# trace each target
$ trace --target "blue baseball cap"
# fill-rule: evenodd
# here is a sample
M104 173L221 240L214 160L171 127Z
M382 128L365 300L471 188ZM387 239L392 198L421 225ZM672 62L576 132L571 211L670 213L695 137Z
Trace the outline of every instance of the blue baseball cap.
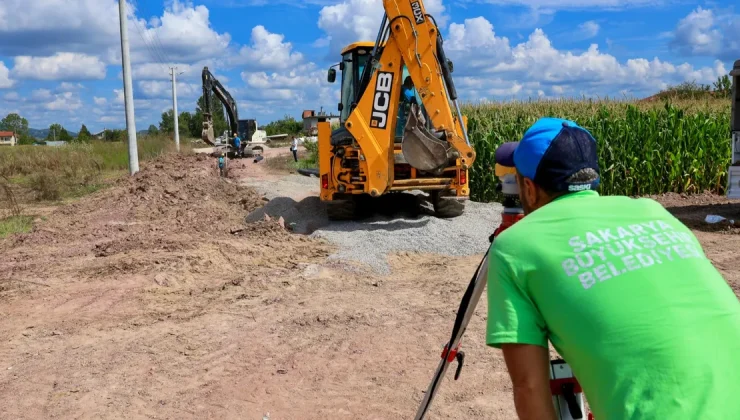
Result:
M547 117L539 119L525 132L521 141L504 143L495 151L495 162L502 166L515 167L521 175L532 180L537 184L548 190L557 192L596 189L599 183L599 177L592 182L580 183L568 183L567 179L582 169L590 168L599 173L596 141L588 131L572 121L565 119Z

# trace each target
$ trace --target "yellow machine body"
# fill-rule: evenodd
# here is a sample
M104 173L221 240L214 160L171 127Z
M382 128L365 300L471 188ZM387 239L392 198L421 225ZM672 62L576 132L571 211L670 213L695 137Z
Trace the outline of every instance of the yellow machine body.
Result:
M467 139L467 118L454 112L440 58L438 29L431 16L426 14L422 1L384 0L385 16L377 42L360 42L349 45L342 51L341 126L333 131L329 121L318 122L319 173L321 186L320 196L325 202L360 194L376 197L395 191L415 190L432 191L445 196L466 199L469 195L468 172L475 159L475 152ZM405 105L402 100L402 88L409 78L413 85L416 105ZM366 66L371 66L369 78L362 78ZM381 40L381 33L387 33L387 39Z

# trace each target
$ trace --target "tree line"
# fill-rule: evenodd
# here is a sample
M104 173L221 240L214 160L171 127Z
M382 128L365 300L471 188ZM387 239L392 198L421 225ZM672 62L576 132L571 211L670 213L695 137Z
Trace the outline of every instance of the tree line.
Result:
M178 114L178 128L181 137L201 138L204 104L204 98L202 94L197 101L197 105L194 112L185 111ZM10 113L0 121L0 131L12 131L17 135L18 144L33 144L39 142L30 132L28 120L17 113ZM71 135L67 128L60 124L54 123L49 126L48 133L43 141L58 141L87 143L93 140L94 136L83 123L75 136ZM265 130L268 136L279 134L298 135L303 134L303 123L288 114L281 119L265 124L258 129ZM217 137L231 129L226 117L225 108L215 94L211 93L211 104L214 133ZM173 109L161 113L161 119L158 126L150 125L146 131L138 134L153 135L163 134L172 135L174 131ZM101 135L101 140L108 141L126 141L127 133L125 129L105 129Z
M202 94L197 101L197 105L193 113L186 111L178 113L178 129L180 136L196 138L201 138L203 118L203 110L205 107L204 97ZM215 94L211 93L211 110L214 132L215 136L219 136L225 131L229 130L229 125L225 116L225 111L224 107ZM161 119L158 127L151 125L147 131L149 134L164 133L170 135L174 134L174 113L172 108L161 114Z
M14 132L17 138L18 144L33 144L39 141L33 136L30 131L28 120L17 113L10 113L0 120L0 131L10 131ZM54 123L49 126L47 135L45 141L85 142L91 141L93 136L85 125L86 124L82 124L76 136L72 136L66 128L60 124Z
M186 136L194 138L201 138L203 118L203 109L205 108L204 97L201 95L197 102L197 105L193 113L186 111L178 113L178 130L181 137ZM258 129L265 130L268 136L279 134L298 135L303 134L303 122L296 119L289 115L285 115L283 119L270 122L269 124L258 127ZM229 124L226 116L225 109L223 105L215 94L211 94L211 99L212 117L215 137L217 137L230 130ZM174 133L174 113L172 107L161 114L161 119L158 127L151 125L148 130L149 134L164 133L171 135Z

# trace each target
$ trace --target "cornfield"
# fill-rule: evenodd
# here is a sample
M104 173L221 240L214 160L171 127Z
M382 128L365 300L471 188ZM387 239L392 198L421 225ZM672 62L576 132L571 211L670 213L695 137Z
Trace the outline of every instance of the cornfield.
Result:
M465 104L461 112L468 117L468 128L470 139L478 155L470 173L471 199L478 201L491 201L497 198L496 187L498 182L493 173L495 148L504 142L519 140L528 127L541 117L550 116L570 119L590 131L597 141L601 174L600 193L604 195L619 195L638 196L671 192L691 194L706 191L724 194L731 151L730 128L730 102L715 100L637 103L610 101L588 101L560 100L491 104Z

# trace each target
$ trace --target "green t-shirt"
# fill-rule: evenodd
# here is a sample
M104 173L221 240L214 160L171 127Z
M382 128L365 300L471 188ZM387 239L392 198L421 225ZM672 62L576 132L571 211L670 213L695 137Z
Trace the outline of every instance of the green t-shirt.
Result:
M698 241L688 229L654 200L602 195L592 191L583 191L562 197L528 215L498 236L492 244L487 286L488 296L487 344L494 347L507 343L522 343L546 346L548 339L570 365L581 385L596 420L625 419L684 419L689 420L740 419L740 303L730 287L706 257Z

